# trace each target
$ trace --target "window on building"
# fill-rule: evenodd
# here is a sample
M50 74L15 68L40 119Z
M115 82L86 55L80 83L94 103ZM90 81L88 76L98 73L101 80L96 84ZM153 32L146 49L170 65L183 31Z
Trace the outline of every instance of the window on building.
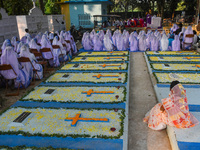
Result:
M78 16L79 22L79 26L91 25L91 20L90 20L91 18L90 14L79 14Z

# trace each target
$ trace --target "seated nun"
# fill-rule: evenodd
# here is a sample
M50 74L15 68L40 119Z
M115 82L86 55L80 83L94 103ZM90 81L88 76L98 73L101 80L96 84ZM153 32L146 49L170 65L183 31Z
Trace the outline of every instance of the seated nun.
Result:
M42 79L43 77L43 69L42 65L37 63L37 59L35 58L34 54L30 53L29 47L28 44L26 44L21 47L20 55L19 53L20 57L28 57L30 60L34 68L35 69L37 70L37 74L35 75L34 75L35 73L34 71L33 74L37 80L38 79ZM30 71L28 70L32 68L33 69L31 65L31 68L28 68L29 67L28 64L25 68L27 71L28 72Z
M7 46L4 51L1 57L1 64L10 64L12 66L13 70L11 70L1 71L1 73L6 79L10 79L17 78L14 80L15 88L18 88L20 85L20 88L24 86L26 88L30 84L30 80L29 80L30 78L28 72L26 72L26 69L22 67L19 63L17 58L17 54L14 51L12 46ZM15 73L13 71L14 69Z
M47 39L47 38L44 37L45 35L42 36L45 38L42 38L41 43L41 49L46 48L50 48L51 52L47 52L43 53L42 52L43 58L48 60L50 66L54 66L54 60L55 58L54 57L52 45L50 43Z
M67 61L68 59L68 57L67 57L65 48L64 48L62 43L59 41L59 37L57 36L55 36L53 40L52 46L53 45L57 45L61 48L53 48L54 58L55 63L54 66L56 67L60 66L60 61Z
M117 50L121 50L122 51L126 50L126 48L125 44L126 40L124 36L123 38L123 35L120 33L119 33L116 38L116 43L117 41L116 45L117 43Z
M150 43L152 39L153 33L154 32L149 32L147 35L146 41L147 45L147 49L151 50L150 49L150 45L152 45Z
M170 34L174 34L178 28L179 28L177 24L173 24L172 28L170 30Z
M13 38L12 36L11 43L13 45L14 49L15 52L17 49L18 42L17 44L17 42L18 40L16 36L14 36Z
M66 34L68 34L68 36L70 39L71 45L73 50L73 54L76 54L77 53L77 49L76 44L73 37L70 32L71 31L67 31ZM96 34L96 33L95 32L95 34Z
M110 37L108 38L112 39L112 34L110 30L111 29L107 29L106 34Z
M24 45L27 41L27 36L23 36L20 41L24 43Z
M3 52L7 46L11 45L11 41L8 39L6 39L3 43L2 48L1 46L2 54Z
M94 36L96 33L94 29L90 32L90 39L92 40Z
M21 40L19 44L18 44L16 53L19 54L21 49L21 48L24 44Z
M104 39L104 31L102 30L100 30L98 34L100 40L103 41Z
M162 37L160 43L160 47L161 51L167 51L168 49L169 43L168 38L165 33L162 35Z
M133 31L130 35L129 40L130 45L128 46L130 46L130 50L131 52L138 51L138 41L136 37L135 38L134 33Z
M103 43L99 38L96 33L93 38L93 43L94 45L93 50L96 51L102 51L103 49ZM107 34L106 34L106 35L110 36ZM104 37L105 39L105 36Z
M194 35L191 25L190 27L189 25L184 33L183 38L183 42L188 43L191 43L189 44L185 44L183 43L183 47L184 45L183 49L190 49L194 40L193 38L187 37L185 36L189 34Z
M117 45L116 38L118 34L120 34L118 29L113 33L112 40L113 44L116 49Z
M180 44L181 46L180 41L178 35L176 35L175 34L174 39L172 42L172 51L180 51L181 49Z
M129 36L130 36L128 31L124 30L123 33L123 35L126 51L129 47Z
M31 37L29 35L26 40L26 44L28 44L29 45L31 41Z
M20 50L19 57L27 57L31 60L30 58L32 57L30 56L34 54L30 54L29 49L29 48L28 44L24 44L21 48ZM33 68L31 64L31 63L24 62L20 62L20 63L24 68L28 74L29 76L29 80L31 81L33 77Z
M186 29L184 28L186 27L182 27L182 30L179 34L179 38L182 43L184 33Z
M113 49L113 44L111 40L107 34L104 36L104 38L103 43L104 41L104 46L103 50L112 51Z
M42 35L41 31L40 33L39 33L34 37L37 39L37 43L41 43Z
M77 53L77 49L76 44L73 37L70 33L70 31L66 31L68 32L65 32L64 36L64 40L66 41L70 41L70 43L66 43L66 47L67 46L66 48L68 52L69 50L71 54L70 55ZM72 52L71 50L72 48Z
M90 38L89 34L86 34L84 38L83 44L83 48L86 50L92 50L93 48L92 42Z
M32 39L29 45L30 48L33 49L37 49L38 52L40 52L40 48L42 48L38 45L37 44L37 39Z
M146 36L144 35L140 35L139 41L138 45L139 43L139 51L146 51L147 49Z
M150 43L150 50L153 51L158 51L159 49L159 41L157 37L153 35L151 40Z

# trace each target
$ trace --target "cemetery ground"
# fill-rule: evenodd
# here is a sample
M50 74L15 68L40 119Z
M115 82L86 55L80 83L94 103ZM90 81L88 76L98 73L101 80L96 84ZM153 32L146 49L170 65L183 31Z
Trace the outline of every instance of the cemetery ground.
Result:
M149 111L157 102L155 94L151 81L146 63L144 58L143 53L130 53L130 65L131 70L130 73L129 104L129 116L128 147L129 150L158 150L162 149L167 150L171 150L170 142L167 135L166 130L158 131L154 131L148 128L146 124L143 122L143 118L147 111ZM0 89L0 92L3 99L5 99L3 106L0 108L0 112L4 111L12 105L24 95L33 88L38 85L46 79L49 78L47 77L55 72L53 70L49 75L45 75L45 78L42 80L36 81L34 85L30 85L27 89L20 89L20 96L10 97L5 97L4 95L5 89ZM80 43L77 47L80 48Z

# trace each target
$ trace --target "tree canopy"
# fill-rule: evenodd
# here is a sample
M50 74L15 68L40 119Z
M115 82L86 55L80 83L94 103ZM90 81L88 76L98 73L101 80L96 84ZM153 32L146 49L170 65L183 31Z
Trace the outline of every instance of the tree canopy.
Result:
M28 15L29 11L33 6L33 4L32 0L0 0L0 7L4 8L8 14L9 15ZM40 9L43 11L44 14L60 14L61 12L60 7L56 2L55 0L37 0L36 2L36 6L41 8Z
M110 0L113 4L108 7L108 13L113 12L125 12L125 16L128 12L132 12L135 10L142 12L143 14L149 12L150 9L152 13L152 14L156 14L162 17L163 17L167 14L173 16L175 11L184 11L189 15L193 15L197 6L197 0L116 0ZM32 0L0 0L0 7L1 7L5 8L8 14L11 15L27 15L29 11L33 6L32 4ZM60 0L37 0L36 2L36 6L40 7L44 14L61 14L60 5L55 2L59 1Z

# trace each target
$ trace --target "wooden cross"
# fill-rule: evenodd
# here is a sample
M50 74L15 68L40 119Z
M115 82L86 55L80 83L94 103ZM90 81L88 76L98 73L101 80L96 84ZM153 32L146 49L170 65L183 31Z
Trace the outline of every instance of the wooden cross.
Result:
M200 65L193 65L195 66L191 66L193 67L200 68Z
M100 79L102 77L120 77L117 75L107 75L97 74L99 75L94 75L91 77L97 77L95 78Z
M113 59L125 59L122 57L105 57L107 58L103 58L108 60Z
M200 59L200 57L184 57L189 60L192 59Z
M82 94L87 94L87 97L89 97L93 94L114 94L114 92L112 91L93 91L93 89L88 90L90 91L83 91Z
M113 54L111 53L122 53L126 54L124 52L118 51L112 51L107 53Z
M118 65L112 65L102 64L104 65L99 65L99 66L104 68L108 66L122 66L120 64Z
M105 118L81 118L81 114L76 114L76 116L72 118L66 118L65 121L72 121L72 122L71 126L74 127L77 125L78 121L91 122L109 122L109 119Z

